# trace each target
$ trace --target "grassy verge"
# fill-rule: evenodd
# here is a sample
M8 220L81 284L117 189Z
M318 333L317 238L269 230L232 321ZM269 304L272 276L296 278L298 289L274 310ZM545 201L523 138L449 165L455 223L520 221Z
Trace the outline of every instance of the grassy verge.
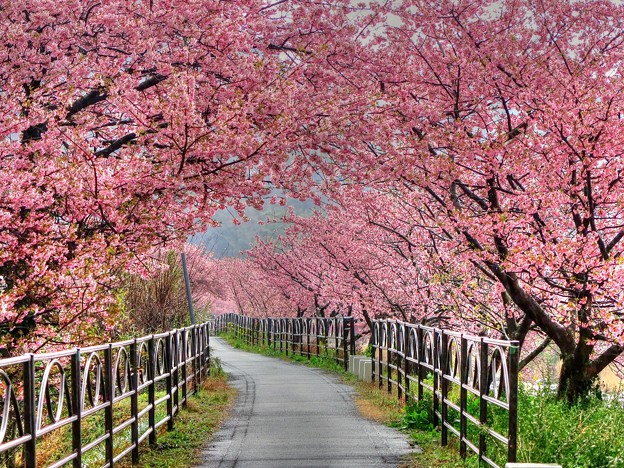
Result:
M624 408L621 402L604 400L595 396L577 405L571 407L556 399L551 390L545 390L538 394L520 391L518 399L519 417L518 461L528 463L556 463L565 467L586 468L624 468ZM360 382L353 376L343 371L342 367L333 360L313 357L309 360L305 357L294 355L287 356L270 348L249 345L231 336L226 336L230 343L241 349L303 363L335 372L346 382L354 386L357 390L356 403L362 415L407 432L414 444L419 446L422 451L416 451L405 460L403 468L428 468L479 467L476 456L470 456L465 460L460 459L457 439L451 436L447 447L441 447L439 431L432 425L431 402L425 393L425 400L404 405L395 394L389 394L377 385ZM491 411L488 425L501 433L506 433L506 412ZM506 456L504 447L490 444L487 454L504 466ZM469 405L468 411L474 412L473 405Z
M189 399L187 406L176 419L173 431L165 432L157 439L157 443L153 446L143 445L141 451L139 467L164 468L191 467L195 465L200 461L198 457L200 449L205 446L228 413L232 403L235 392L227 383L227 376L221 373L206 380L201 390L193 397ZM125 468L133 466L128 458L123 464L115 465Z
M456 446L452 445L445 447L440 446L440 434L433 426L430 421L427 407L423 404L415 404L406 407L403 402L398 399L396 394L388 394L385 389L380 389L378 384L368 383L356 380L352 384L356 388L357 394L355 401L361 414L366 417L407 433L412 444L418 448L404 459L401 468L452 468L465 465L460 457Z

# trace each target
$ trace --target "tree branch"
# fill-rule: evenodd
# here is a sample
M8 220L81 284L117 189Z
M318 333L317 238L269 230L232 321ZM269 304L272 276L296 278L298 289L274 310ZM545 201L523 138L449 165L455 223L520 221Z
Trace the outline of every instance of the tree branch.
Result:
M518 365L518 370L520 371L536 358L540 354L549 346L552 341L550 337L546 337L546 339L536 348L523 359L522 359Z
M106 157L110 155L119 149L126 144L136 139L137 135L133 132L132 132L114 141L107 147L100 150L96 151L95 155L99 157L103 156Z
M108 94L102 90L104 89L99 88L92 90L85 95L75 101L72 105L67 108L68 112L66 118L69 119L74 115L87 107L88 107L104 100L108 98Z
M604 352L592 361L589 367L590 372L594 375L596 375L602 371L620 355L624 352L624 346L613 344Z

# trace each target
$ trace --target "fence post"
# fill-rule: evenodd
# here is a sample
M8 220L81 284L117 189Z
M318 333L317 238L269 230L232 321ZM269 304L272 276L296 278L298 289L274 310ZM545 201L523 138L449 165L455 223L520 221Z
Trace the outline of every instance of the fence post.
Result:
M204 377L210 376L211 367L210 352L210 332L209 327L205 327L202 336L201 344L202 348L202 372L205 374L199 374L203 382Z
M460 444L460 455L462 459L465 459L467 455L467 446L465 440L467 434L467 419L466 415L467 407L467 390L465 387L468 382L468 377L467 346L468 348L467 340L462 333L461 337L460 362Z
M333 321L334 323L334 328L333 326L334 334L334 340L335 358L338 362L339 354L339 345L338 324L338 317L334 317Z
M36 468L36 440L35 387L34 354L29 354L29 360L25 361L23 369L24 373L24 432L30 434L30 439L24 444L24 464L26 468ZM9 405L10 401L5 401L5 405Z
M510 346L508 353L509 357L509 364L508 368L509 376L509 395L507 395L509 407L508 447L508 462L516 462L517 452L517 433L518 383L519 350L519 343L515 340Z
M204 330L204 339L203 344L204 360L203 364L204 368L204 378L210 376L210 328L206 327Z
M148 413L148 419L149 427L151 431L149 437L149 444L152 445L156 443L156 438L155 415L156 410L155 405L155 387L156 365L157 356L155 354L154 334L153 336L152 334L148 342L148 365L147 374L149 382L148 391L148 404L150 405L150 409Z
M383 341L382 336L385 337L387 343L387 334L385 331L385 323L379 321L378 324L379 330L378 351L379 355L378 366L378 381L379 379L378 386L381 391L383 384L383 347L382 345ZM381 335L383 331L384 335Z
M204 327L201 325L197 325L195 332L195 352L197 364L197 368L195 372L197 372L197 386L196 390L200 389L204 379L205 362L204 361L204 348L205 350L204 341L204 331L208 332L208 329L204 330Z
M112 344L111 344L104 350L105 362L105 389L106 387L105 397L108 403L104 410L105 420L105 430L108 435L105 444L105 460L111 468L113 467L114 450L113 431L113 405L115 385L114 380L113 361Z
M196 393L199 388L199 379L197 375L198 370L202 370L199 366L199 354L197 350L198 337L197 330L197 325L193 325L191 338L191 351L192 355L191 359L193 363L193 393Z
M486 435L483 430L483 428L487 423L487 401L484 397L488 392L488 351L488 343L481 337L480 346L480 361L479 406L479 419L480 423L479 432L479 461L482 461L486 451Z
M292 339L293 333L293 324L292 319L286 319L286 335L285 352L288 357L289 351L289 347L292 346L293 338Z
M409 358L409 348L410 342L409 338L410 334L410 326L405 323L404 330L403 354L404 376L405 398L407 404L409 402L410 394L410 380L409 376L411 368Z
M179 390L180 354L180 330L175 330L173 335L174 341L172 344L173 358L174 369L173 374L172 384L173 398L173 410L172 419L174 414L177 414L179 410Z
M182 371L181 369L182 377L182 407L186 407L187 401L187 392L188 372L188 368L187 364L189 359L188 352L188 330L186 327L182 332L181 339L182 337Z
M259 323L260 323L258 318L254 318L253 321L253 325L252 327L253 331L253 335L254 345L258 346L260 342L260 330Z
M434 427L438 427L440 423L438 415L440 409L439 398L439 389L438 366L439 361L438 356L439 351L437 344L437 332L434 328L433 332L432 347L432 357L433 379L433 414L434 422L433 420Z
M332 322L336 322L335 321L334 317L329 317L325 320L327 320L326 324L325 345L325 356L329 358L330 356L331 346L330 348L329 342L332 338L331 332L332 333L333 332L335 337L335 326L332 326ZM334 349L336 349L336 344L334 338L334 345L335 343Z
M405 348L403 348L403 353L399 352L399 347L403 345L404 339L403 337L404 333L404 325L397 323L395 328L396 332L395 344L396 366L397 392L397 396L400 402L403 397L403 380L401 374L403 370L402 353L404 357L405 352ZM402 340L399 340L399 331L403 329Z
M376 349L378 345L377 343L378 323L377 321L373 321L372 334L370 342L371 354L371 362L372 366L371 375L371 380L374 384L376 376L375 368L376 360Z
M303 318L305 325L306 323L306 343L307 341L306 353L308 360L310 359L311 355L310 351L311 341L311 328L312 320L314 319L309 318L305 318L304 320Z
M167 376L165 380L168 397L167 400L167 413L168 417L167 426L167 430L170 431L174 429L173 414L173 374L174 362L172 342L172 336L171 331L167 335L165 344L166 366Z
M440 384L441 390L441 445L444 446L448 445L448 429L446 425L448 417L448 406L446 401L448 397L448 379L446 378L448 363L448 336L444 331L440 331L442 339L442 348L439 353L441 357L440 369L441 373L440 376L441 380Z
M390 395L392 391L392 380L391 382L392 374L392 369L391 367L393 354L391 351L392 345L394 338L391 331L392 329L388 321L386 321L386 331L387 329L386 337L386 342L387 364L387 390Z
M131 371L130 378L132 392L130 397L131 403L131 413L133 421L131 425L131 437L133 446L132 453L132 463L137 464L139 460L138 410L138 371L139 371L137 363L137 342L136 337L130 345L130 367Z
M342 339L343 355L343 365L345 372L348 371L348 364L349 360L348 351L348 339L349 327L350 323L347 317L343 317L342 329L343 333Z
M283 345L284 333L285 319L279 319L280 323L279 345L279 347L280 353L283 352Z
M271 340L272 324L272 320L271 318L267 318L267 347L270 348L271 346Z
M319 324L323 324L324 327L324 320L320 319L319 317L315 318L316 322L316 340L315 338L316 345L316 354L318 358L320 355L320 346L319 335L320 337L319 330Z
M423 397L423 387L422 383L424 378L423 355L425 349L423 341L423 334L422 325L419 324L417 330L417 338L418 342L416 346L417 361L417 397L418 401L422 401Z
M76 458L74 458L73 463L74 468L81 468L82 464L81 421L82 412L80 359L81 357L80 348L77 348L71 358L71 403L70 407L72 415L76 417L72 424L72 446L73 450L76 454ZM88 368L85 371L85 378L88 378Z

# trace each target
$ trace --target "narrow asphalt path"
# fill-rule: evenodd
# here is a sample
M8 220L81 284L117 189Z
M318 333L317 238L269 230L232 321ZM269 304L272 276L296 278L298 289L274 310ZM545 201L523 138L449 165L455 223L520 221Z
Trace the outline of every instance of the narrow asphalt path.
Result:
M203 467L235 468L322 467L366 467L397 466L401 456L411 451L406 437L397 431L361 417L352 399L353 388L339 382L337 378L320 370L234 349L219 338L211 338L212 353L222 360L224 370L230 375L231 382L240 392L231 415L202 454Z

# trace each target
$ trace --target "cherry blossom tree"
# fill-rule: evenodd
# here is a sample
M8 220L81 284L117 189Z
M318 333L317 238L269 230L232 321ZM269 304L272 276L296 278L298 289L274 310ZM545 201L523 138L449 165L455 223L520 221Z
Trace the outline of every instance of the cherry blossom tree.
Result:
M215 275L213 281L219 286L207 292L213 298L212 302L220 300L231 304L232 309L218 312L235 312L249 316L261 318L270 317L286 317L295 315L293 305L290 300L281 289L275 287L265 273L253 263L241 258L225 258L213 261L213 271ZM202 285L195 289L202 292Z
M327 47L327 33L340 38L342 23L330 24L331 17L314 18L314 8L304 8L296 2L272 5L254 0L229 2L186 0L172 2L156 0L122 1L61 0L4 3L1 8L3 41L0 50L1 135L0 140L0 329L5 354L17 342L30 352L54 344L69 344L101 335L115 322L109 315L114 308L111 292L123 271L145 274L156 249L177 247L190 234L204 229L217 209L229 206L241 212L248 205L259 207L272 185L287 186L303 197L312 171L306 158L318 158L319 142L337 138L332 124L344 119L342 113L329 112L351 93L347 76L336 73L343 65L333 64L331 73L319 65L333 55L349 56L345 40ZM334 78L330 101L319 98L328 94L326 81ZM317 26L301 29L299 21Z
M302 309L313 315L344 314L365 321L370 332L372 319L391 318L431 325L439 325L481 333L489 329L506 330L498 310L502 310L500 292L492 281L474 274L471 278L466 277L463 271L454 269L451 258L442 263L442 259L433 255L432 243L427 239L416 240L415 235L419 232L414 225L412 207L403 206L400 199L369 187L364 191L352 188L344 191L341 203L329 205L323 213L306 219L290 214L283 220L291 224L285 235L276 240L259 242L248 254L251 260L258 264L272 280L272 284L281 289Z
M343 138L326 145L312 167L320 173L334 173L323 188L335 191L348 184L381 185L402 203L410 216L379 223L412 244L427 247L419 260L442 272L452 266L452 277L466 284L477 278L492 286L482 290L479 303L491 298L512 335L535 327L557 345L563 358L558 394L572 402L589 391L599 372L624 352L624 335L621 257L624 249L622 223L622 100L623 6L610 1L445 1L415 0L404 2L370 3L352 14L355 42L349 56L336 59L364 83L340 115L349 117L350 125L337 126ZM373 91L366 80L372 75L378 80L374 107L362 96ZM397 228L402 219L409 219L411 232ZM337 1L333 3L344 8L349 2Z
M375 11L373 15L393 14L400 26L388 25L378 43L378 70L383 89L384 118L394 122L383 127L386 137L377 137L371 150L399 163L391 167L371 167L370 172L396 179L394 186L419 219L416 228L435 239L436 257L449 256L470 277L475 270L497 284L505 299L516 306L508 309L510 321L533 323L559 347L563 359L558 392L572 402L589 390L598 373L624 351L624 336L621 256L623 252L622 207L622 78L621 74L623 6L607 1L562 2L558 1L454 2L411 1Z

